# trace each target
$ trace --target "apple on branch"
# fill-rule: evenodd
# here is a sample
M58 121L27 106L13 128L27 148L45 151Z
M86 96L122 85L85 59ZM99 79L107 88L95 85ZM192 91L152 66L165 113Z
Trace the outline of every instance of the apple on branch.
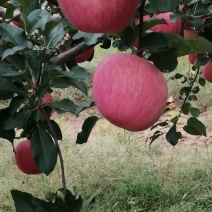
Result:
M30 147L31 149L31 144L30 140L23 140L16 146L15 153L15 160L16 164L20 170L24 173L29 175L32 174L40 174L41 172L34 160L32 153Z
M75 27L79 30L86 32L93 33L113 33L122 31L126 27L130 24L137 10L139 4L139 0L111 0L107 1L103 0L62 0L58 0L58 3L63 13L68 21Z
M94 74L93 81L93 98L97 108L102 115L113 124L124 129L131 131L142 131L152 126L160 117L163 113L165 109L168 97L168 90L166 81L163 75L152 63L147 60L131 54L118 53L116 54L112 54L103 59L98 66Z

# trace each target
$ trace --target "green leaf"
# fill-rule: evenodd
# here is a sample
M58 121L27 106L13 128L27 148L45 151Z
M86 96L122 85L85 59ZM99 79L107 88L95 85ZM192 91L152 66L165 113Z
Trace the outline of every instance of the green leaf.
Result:
M152 54L148 59L152 61L156 67L162 71L166 70L167 71L174 71L178 64L177 56L178 58L178 49L169 49L156 53Z
M24 95L25 97L25 93L16 87L11 81L12 80L10 80L3 78L0 77L0 91L4 91L8 92L17 93L21 95Z
M165 12L172 11L179 5L180 1L178 0L161 0L163 1L159 0L149 0L150 3L160 12Z
M45 37L45 46L50 49L50 48L54 48L63 38L65 34L64 28L62 23L59 23L56 27L52 29L50 34L49 35Z
M2 60L7 57L11 55L17 54L21 52L23 52L30 49L26 48L28 47L21 46L17 46L6 50L3 54L2 56Z
M187 125L183 127L184 131L188 133L188 134L195 135L201 135L205 136L207 135L206 130L206 128L204 124L196 118L194 117L192 117L188 119L187 124Z
M24 102L26 98L22 96L16 96L13 98L12 99L9 106L10 115L13 116L14 116L16 112L20 107L21 104L24 103Z
M200 110L196 108L192 107L190 107L190 114L194 117L198 117L200 114Z
M50 135L45 129L41 128L41 126L42 125L38 124L38 128L33 132L31 139L31 149L33 157L40 170L47 175L48 175L53 171L55 166L57 162L57 148L52 139Z
M39 1L35 0L18 0L18 1L20 4L22 8L22 11L26 14L28 14L32 11L39 8Z
M74 114L75 114L75 111L77 107L76 103L75 105L74 102L68 99L64 99L60 101L56 101L52 103L52 105L55 109L57 112L61 114L66 112L70 112Z
M166 135L166 140L173 146L175 146L178 142L178 140L182 138L182 136L181 132L177 132L176 129L176 124L174 124L169 130Z
M199 86L197 86L193 88L192 91L194 94L197 94L200 90Z
M149 29L152 30L150 28L156 25L161 24L167 24L167 22L163 19L151 18L149 19L145 21L144 20L144 24L143 31L145 31Z
M191 106L192 105L188 102L186 102L183 106L181 110L182 110L182 114L183 112L186 116L188 114Z
M212 53L212 43L208 40L202 37L200 37L194 40L184 40L184 38L182 36L170 33L161 32L162 34L166 36L166 37L169 41L169 44L170 48L177 48L179 51L178 56L184 56L189 54L192 53L202 54L206 52L211 53Z
M32 43L29 41L28 41L24 32L23 29L20 28L9 24L3 23L1 23L0 26L0 34L2 38L4 41L13 43L16 46L22 46L26 47L30 49L32 48Z
M145 36L144 37L142 41L142 49L145 50L149 50L151 52L156 52L164 50L168 48L168 43L169 45L168 39L162 34L157 32L153 32L151 33L150 33Z
M83 31L78 31L77 34L75 34L72 38L73 40L84 39L86 45L90 46L91 45L95 45L103 35L102 33L95 33L97 34L82 32Z
M149 146L159 137L164 134L163 132L159 131L155 131L154 133L150 138L150 142Z
M201 86L204 87L206 83L206 80L203 78L199 78L199 81L198 81Z
M134 34L133 30L131 26L127 26L121 33L120 37L124 45L128 46L126 47L131 47L133 43L133 38Z
M27 110L23 110L18 112L13 116L9 116L9 117L6 121L4 125L4 129L7 130L18 128L17 129L25 128L27 124L27 122L31 114L31 111Z
M55 133L58 140L62 140L62 134L61 130L59 126L54 120L50 120L51 123ZM48 122L45 122L45 126L47 130L52 136L53 138L53 136L49 127L47 123Z
M33 208L31 204L32 200L33 200L33 196L25 192L23 192L16 190L11 190L11 194L13 199L15 203L15 207L17 212L34 212Z
M94 101L90 101L92 100L88 101L87 101L81 104L81 105L76 107L75 111L75 115L78 116L79 116L79 113L89 108L94 106L95 105Z
M163 121L165 122L161 122L152 126L150 129L151 130L152 130L159 126L164 127L168 125L167 121Z
M79 134L78 132L77 139L76 143L78 144L82 144L87 142L91 132L96 123L99 119L99 118L95 116L90 116L92 117L88 117L84 122L82 128L82 130Z

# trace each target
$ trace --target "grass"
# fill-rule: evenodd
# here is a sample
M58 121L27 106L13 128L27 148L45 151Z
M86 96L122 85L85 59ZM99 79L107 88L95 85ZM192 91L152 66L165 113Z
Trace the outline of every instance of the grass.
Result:
M212 168L211 164L212 160L212 147L209 145L200 145L200 146L180 144L173 148L165 142L164 138L158 140L150 147L146 142L148 135L148 130L144 133L131 133L115 127L103 119L98 122L94 129L88 143L80 146L75 144L77 132L80 131L83 121L89 114L85 112L81 114L83 118L76 119L72 116L64 114L63 116L55 115L56 120L62 128L64 138L61 145L65 163L67 182L67 186L70 190L76 185L81 192L83 197L88 198L100 185L104 191L96 198L96 203L91 206L90 211L95 212L104 212L113 211L118 212L159 211L163 212L212 211ZM54 171L47 178L45 175L27 176L21 173L17 168L15 164L11 145L8 141L1 140L0 145L0 153L1 157L0 164L0 212L10 212L15 211L13 201L10 195L10 189L16 189L28 192L40 198L45 198L47 191L55 191L62 186L60 178L60 167L58 163ZM115 53L115 49L105 50L96 49L94 59L89 63L82 64L92 75L96 66L106 54ZM64 91L56 90L54 94L55 99L69 97L76 102L82 102L86 97L75 90L69 88ZM199 96L201 100L198 106L204 106L208 107L212 104L209 95L212 87L208 86L203 88ZM177 98L178 92L180 88L180 83L169 81L170 89L170 94ZM187 73L188 65L186 58L180 58L178 69L180 73ZM92 81L92 77L88 79L88 84ZM91 89L89 89L89 98L91 98ZM166 75L167 79L171 75Z
M158 141L149 148L148 143L145 143L145 137L140 133L133 134L117 128L102 120L108 124L108 130L110 130L110 134L103 132L101 126L103 123L99 122L95 128L91 141L84 145L80 146L74 144L74 139L70 140L68 134L64 139L61 145L65 159L67 183L69 189L76 185L80 190L83 197L89 197L100 185L103 189L102 193L97 197L96 202L90 209L90 211L98 212L117 211L181 211L212 211L212 186L211 182L212 170L211 164L212 160L211 152L212 147L208 146L193 146L180 144L174 148L170 146L163 140ZM31 193L40 198L44 198L48 191L54 191L61 187L59 164L49 178L43 175L33 176L27 176L23 174L16 168L12 154L12 149L8 141L1 141L0 153L2 157L0 164L1 169L0 182L1 193L0 196L0 211L14 211L12 200L9 193L11 189L17 189Z

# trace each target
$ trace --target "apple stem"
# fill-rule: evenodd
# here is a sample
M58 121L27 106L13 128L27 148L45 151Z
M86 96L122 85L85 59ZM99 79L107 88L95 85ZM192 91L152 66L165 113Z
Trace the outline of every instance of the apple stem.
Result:
M138 51L138 55L141 57L143 57L143 51L141 49L142 45L143 33L143 21L144 9L146 2L146 0L143 0L140 6L139 11L140 14L138 15L140 16L139 19L140 23L139 24L139 40Z
M70 58L74 58L75 57L86 50L91 48L96 45L102 42L103 41L99 41L94 45L89 45L91 46L86 45L86 44L84 41L82 42L70 49L59 54L55 60L54 59L53 64L58 65L60 65L66 62L70 61Z

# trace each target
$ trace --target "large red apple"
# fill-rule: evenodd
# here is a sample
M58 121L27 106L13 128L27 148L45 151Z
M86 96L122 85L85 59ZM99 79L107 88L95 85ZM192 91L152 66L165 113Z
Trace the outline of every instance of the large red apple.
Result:
M122 31L125 27L129 25L136 12L138 6L139 0L92 0L58 0L59 5L63 13L68 21L75 27L79 30L86 32L95 33L104 33L108 32L109 33Z
M77 63L81 63L87 61L89 59L90 59L94 52L94 47L88 49L87 50L75 57L75 62Z
M168 97L168 90L166 81L163 75L153 64L146 60L137 56L129 54L117 53L108 56L100 62L95 72L93 80L93 98L97 108L102 115L112 123L117 126L130 131L139 131L147 129L157 121L163 113L165 109Z
M205 65L203 67L203 71L202 69L203 75L206 81L207 79L208 82L212 82L212 62L210 61Z
M41 172L34 160L30 147L30 143L32 143L28 140L23 140L25 141L21 141L16 147L15 158L16 163L18 167L23 173L28 174L40 174Z
M157 14L152 17L149 16L151 15L146 15L143 17L143 21L145 21L151 18L162 19L163 19L168 23L166 24L159 24L154 26L149 29L150 30L154 32L158 31L174 33L175 34L179 34L181 33L182 23L181 19L176 20L175 22L171 22L170 19L171 12L167 12L165 13L161 13ZM138 47L138 37L135 41L134 45L137 47ZM134 23L137 25L140 23L139 19L136 19L138 20Z

